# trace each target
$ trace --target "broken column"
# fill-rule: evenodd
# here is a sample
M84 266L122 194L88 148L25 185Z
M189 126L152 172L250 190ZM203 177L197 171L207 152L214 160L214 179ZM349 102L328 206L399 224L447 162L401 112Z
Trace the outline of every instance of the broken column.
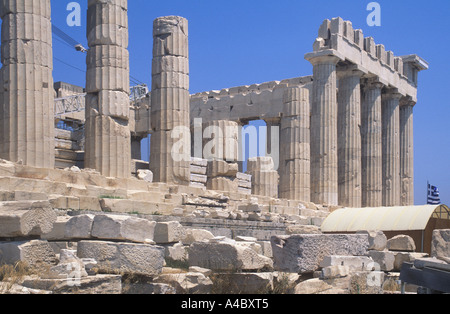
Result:
M362 207L382 207L382 127L381 122L382 118L381 103L381 97L382 89L384 85L375 79L366 79L363 85L363 90L361 109L361 140L362 160L361 164L362 172Z
M0 95L0 157L14 162L22 161L26 165L42 168L54 168L55 162L54 123L54 94L52 72L53 68L52 49L51 16L50 0L32 1L3 0L0 4L0 16L2 20L1 59L3 67L1 69L2 85Z
M127 0L93 0L89 1L87 31L89 50L87 55L86 98L85 151L85 168L97 169L103 176L125 178L131 176L131 135L129 125L129 54L127 49L128 45L128 27Z
M338 179L339 205L347 207L352 207L357 208L361 207L361 133L360 129L361 121L361 88L360 81L363 73L354 67L349 67L338 70L339 83L338 100Z
M400 121L400 107L399 103L402 96L394 89L392 89L382 94L382 143L383 165L382 169L383 187L383 206L400 206Z
M409 99L401 101L400 112L400 164L401 186L401 201L400 205L405 206L414 205L414 148L413 125L413 110L415 103Z
M272 197L273 198L278 198L278 191L279 177L278 173L274 168L274 163L272 157L254 157L248 159L247 166L247 173L252 176L252 194L256 195Z
M309 93L307 89L298 87L293 87L286 90L284 96L284 101L283 116L281 120L280 147L280 167L279 171L280 179L279 197L283 198L310 202L310 116Z
M153 47L151 119L152 130L151 141L150 169L154 174L154 181L186 185L190 184L190 168L191 146L190 121L189 69L188 38L188 21L184 18L176 16L168 16L155 19L153 27L153 36L154 40Z
M337 140L337 95L336 91L337 85L336 68L339 58L324 51L306 55L306 59L312 63L313 67L313 89L311 109L311 136L314 140L311 143L311 201L318 204L338 205L338 163Z

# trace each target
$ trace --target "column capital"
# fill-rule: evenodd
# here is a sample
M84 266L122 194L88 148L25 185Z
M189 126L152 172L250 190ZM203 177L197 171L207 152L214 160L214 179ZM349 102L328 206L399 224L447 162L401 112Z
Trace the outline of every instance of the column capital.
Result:
M386 99L391 99L400 100L403 96L398 90L397 88L385 88L387 89L383 90L382 97Z
M410 107L414 107L416 104L416 102L412 100L412 97L410 96L405 96L407 97L402 97L400 100L400 107L405 107L409 106Z
M305 59L309 61L313 66L319 64L332 64L336 65L340 61L344 61L345 57L335 50L331 49L327 49L329 50L323 50L316 52L309 53L305 55Z
M364 89L370 89L368 90L377 89L381 89L386 86L379 78L380 77L365 77L362 86L363 84Z
M367 70L364 69L358 65L354 64L350 64L350 65L341 66L337 67L337 75L339 79L346 77L352 76L356 76L360 78L364 77L363 76L368 74Z

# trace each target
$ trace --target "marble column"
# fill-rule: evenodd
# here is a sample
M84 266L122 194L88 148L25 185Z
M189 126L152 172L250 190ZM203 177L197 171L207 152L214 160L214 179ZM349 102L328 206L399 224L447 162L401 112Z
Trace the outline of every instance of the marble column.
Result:
M109 177L126 178L131 176L131 136L129 124L129 92L129 54L127 49L128 45L128 23L127 0L113 0L109 1L93 0L88 3L87 33L89 49L87 56L86 97L85 150L85 168L91 168L97 170L103 175Z
M313 83L311 117L311 201L318 204L338 205L338 163L337 140L337 87L336 66L340 58L329 55L320 55L316 57L309 57L308 59L313 65Z
M190 112L188 34L188 21L184 18L176 16L158 17L153 23L153 51L151 107L151 121L152 129L151 144L150 169L154 175L154 181L184 185L189 185L190 177L191 138L190 129Z
M361 117L361 151L362 157L361 162L362 174L361 178L362 184L362 207L382 207L382 192L383 188L382 177L382 170L383 168L382 157L382 89L384 85L375 79L365 79L363 83L362 94Z
M360 82L363 72L350 68L346 68L338 71L338 143L338 177L339 205L346 207L352 207L357 208L361 207L362 202L361 185L361 134L360 130L361 118L361 87Z
M53 68L51 22L51 9L50 0L33 1L29 0L2 0L0 4L0 16L2 20L1 41L1 57L2 67L0 71L1 84L0 93L0 158L16 162L20 161L25 165L42 168L54 168L55 164L54 118L54 93L52 72Z
M280 163L279 167L280 183L279 193L280 198L305 201L309 202L311 193L310 184L310 113L309 94L308 89L297 87L290 87L285 91L283 100L284 104L280 135Z
M400 100L402 96L396 89L391 89L382 94L382 147L383 163L382 170L383 192L382 202L383 206L400 206Z
M400 164L401 186L401 205L404 206L414 205L414 151L413 116L413 109L416 103L408 99L406 99L401 101L400 106Z

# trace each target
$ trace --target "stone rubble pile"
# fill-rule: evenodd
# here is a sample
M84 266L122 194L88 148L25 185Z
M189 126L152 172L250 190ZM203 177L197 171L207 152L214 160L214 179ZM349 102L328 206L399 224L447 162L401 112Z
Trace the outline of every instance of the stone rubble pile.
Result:
M0 228L0 259L2 264L16 265L21 262L35 271L27 275L22 276L19 281L4 278L0 285L0 293L74 293L151 293L186 294L231 293L279 293L316 294L381 293L385 291L398 291L398 275L403 262L426 261L427 254L415 253L416 248L413 239L403 234L388 240L382 231L359 232L355 234L322 234L316 226L291 225L283 235L272 236L270 241L247 236L236 236L232 239L224 236L218 236L207 230L184 226L178 221L153 221L133 215L101 213L89 214L80 212L73 216L54 210L44 201L0 202L0 224L5 227L10 220L9 228ZM434 235L433 256L440 258L443 264L450 256L448 249L448 230L438 230Z

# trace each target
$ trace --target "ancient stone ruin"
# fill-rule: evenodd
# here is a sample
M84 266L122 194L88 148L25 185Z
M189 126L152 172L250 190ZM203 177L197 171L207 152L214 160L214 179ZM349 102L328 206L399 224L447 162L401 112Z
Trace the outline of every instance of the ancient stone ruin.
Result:
M428 69L427 63L417 55L397 56L340 18L323 21L312 51L304 56L313 66L313 75L189 95L188 20L177 16L160 17L153 22L152 86L148 91L143 86L130 88L127 0L89 0L87 34L88 43L86 87L79 87L60 82L52 84L52 44L50 0L1 0L2 38L0 113L0 258L3 270L9 265L20 265L28 271L14 277L0 271L0 293L146 293L150 294L201 293L378 293L400 290L397 282L402 262L420 261L426 254L418 253L411 238L389 239L380 231L363 231L356 234L323 234L319 227L330 212L340 207L371 207L413 205L413 108L417 101L418 72ZM243 128L249 121L258 119L267 122L267 155L248 159L242 153ZM441 261L449 258L447 239L436 232L436 247L432 254ZM149 163L141 160L140 141L150 134L151 140Z

